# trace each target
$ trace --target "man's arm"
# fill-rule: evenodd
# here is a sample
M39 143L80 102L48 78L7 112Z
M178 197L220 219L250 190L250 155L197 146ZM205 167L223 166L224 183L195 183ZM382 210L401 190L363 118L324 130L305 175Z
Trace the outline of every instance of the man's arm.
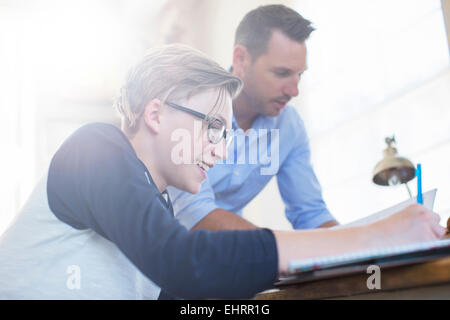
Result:
M328 228L339 225L340 224L336 221L331 221L327 222L319 226L318 228Z
M259 228L247 220L229 211L222 209L218 208L212 211L195 225L191 230L191 231L200 229L204 229L212 231L223 230L239 230L254 229Z
M336 220L329 211L323 199L320 184L316 176L311 163L311 155L308 137L303 122L295 110L290 108L285 111L289 113L290 122L285 125L280 131L280 145L290 150L288 155L280 165L277 175L277 182L280 193L286 208L285 211L286 217L290 222L294 229L314 229L318 227L328 227L332 226L331 221Z
M219 208L212 211L195 225L191 230L191 231L200 229L204 229L212 231L223 230L239 230L254 229L259 228L247 220L229 211ZM336 221L329 221L319 226L318 228L329 228L340 224Z

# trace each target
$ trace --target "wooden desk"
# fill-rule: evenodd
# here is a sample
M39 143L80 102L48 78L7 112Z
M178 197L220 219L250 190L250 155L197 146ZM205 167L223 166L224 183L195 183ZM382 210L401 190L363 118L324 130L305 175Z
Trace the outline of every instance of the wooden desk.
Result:
M334 278L305 283L301 283L278 286L277 289L271 290L259 294L254 298L260 300L272 299L270 300L311 299L424 299L450 299L450 257L446 257L441 259L425 263L418 264L385 269L381 268L381 289L368 290L366 282L370 274L362 273Z

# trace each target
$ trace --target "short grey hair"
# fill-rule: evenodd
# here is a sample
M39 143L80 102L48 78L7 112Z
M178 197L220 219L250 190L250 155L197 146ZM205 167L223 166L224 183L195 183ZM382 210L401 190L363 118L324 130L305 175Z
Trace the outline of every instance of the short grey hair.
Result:
M238 94L242 87L242 80L228 72L217 63L201 52L188 46L179 44L172 44L153 48L130 70L126 79L115 102L115 106L122 118L122 124L127 134L134 135L138 128L138 120L143 113L148 102L156 98L164 102L170 100L174 101L184 98L188 98L195 94L211 89L219 89L219 97L228 92L232 99Z

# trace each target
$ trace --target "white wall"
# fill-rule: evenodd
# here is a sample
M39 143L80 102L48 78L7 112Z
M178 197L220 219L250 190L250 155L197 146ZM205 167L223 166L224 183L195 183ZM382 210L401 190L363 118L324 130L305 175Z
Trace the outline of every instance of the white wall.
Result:
M0 0L0 118L2 122L0 129L0 145L2 149L0 160L0 236L26 201L39 178L44 174L51 158L66 136L85 123L96 121L117 122L117 117L112 107L113 98L118 90L125 72L136 57L142 55L143 47L148 45L149 21L153 13L152 8L159 6L159 2L153 1L151 6L123 1L58 1L46 0L32 2L28 1Z
M231 66L232 52L233 48L235 31L239 23L247 12L259 6L277 3L283 4L288 6L292 5L295 1L289 0L281 1L259 0L247 0L243 1L233 0L214 0L214 6L209 19L210 23L209 28L211 28L210 34L214 35L211 39L208 47L202 48L205 52L213 57L222 67L227 68Z

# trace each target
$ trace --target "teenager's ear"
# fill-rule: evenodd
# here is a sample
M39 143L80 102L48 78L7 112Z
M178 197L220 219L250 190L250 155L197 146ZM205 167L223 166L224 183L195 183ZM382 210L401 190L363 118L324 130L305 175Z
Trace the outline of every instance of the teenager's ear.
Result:
M160 100L158 99L151 99L147 104L144 111L143 118L144 116L144 121L147 127L154 133L159 133L160 129L160 121L162 104Z
M237 76L242 78L251 63L251 57L246 47L245 47L241 45L237 45L234 47L233 54L233 70L234 72Z

